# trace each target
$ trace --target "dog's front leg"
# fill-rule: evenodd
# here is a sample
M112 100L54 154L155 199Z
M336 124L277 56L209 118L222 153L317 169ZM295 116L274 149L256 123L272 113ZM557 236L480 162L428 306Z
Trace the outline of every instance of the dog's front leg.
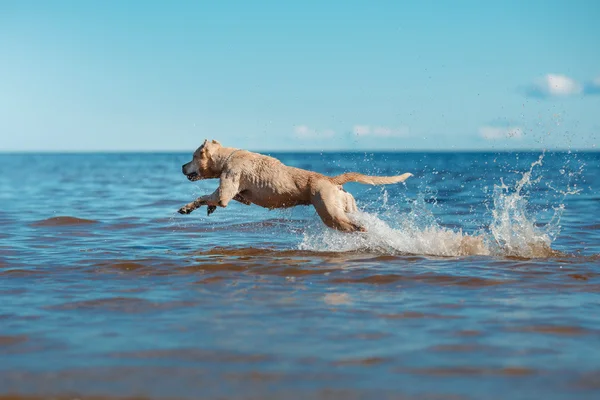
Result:
M177 211L181 214L187 214L204 205L208 205L208 216L217 208L215 206L226 207L231 200L237 195L239 188L239 176L228 172L222 174L220 181L219 188L214 192L212 194L203 196L186 205Z
M225 208L228 204L239 192L240 187L239 186L239 175L231 171L224 171L221 176L219 188L217 190L218 203L214 205Z
M209 195L202 196L180 208L178 211L181 214L189 214L198 208L204 205L209 205L211 208L215 206L216 200L215 201L218 190L213 193Z

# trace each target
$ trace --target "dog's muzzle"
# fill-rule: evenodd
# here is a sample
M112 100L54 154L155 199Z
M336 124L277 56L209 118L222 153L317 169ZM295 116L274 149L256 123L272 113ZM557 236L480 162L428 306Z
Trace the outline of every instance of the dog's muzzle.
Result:
M196 173L192 173L190 174L186 174L187 179L191 181L196 181L201 179L201 177Z
M186 174L187 179L191 181L196 181L202 179L200 175L197 172L189 171L189 163L182 165L182 172L185 176Z

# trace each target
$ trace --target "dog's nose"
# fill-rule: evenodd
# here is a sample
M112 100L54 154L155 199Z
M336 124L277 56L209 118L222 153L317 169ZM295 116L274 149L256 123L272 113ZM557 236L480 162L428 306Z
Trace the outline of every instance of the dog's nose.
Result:
M182 173L185 175L186 174L185 169L187 164L183 164L185 165L182 165Z

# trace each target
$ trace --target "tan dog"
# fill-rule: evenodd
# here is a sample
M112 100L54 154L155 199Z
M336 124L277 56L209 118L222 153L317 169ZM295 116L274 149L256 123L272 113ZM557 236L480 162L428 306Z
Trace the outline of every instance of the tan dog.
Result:
M191 161L182 167L182 171L190 181L205 179L220 178L219 188L212 194L203 196L179 209L178 213L187 214L204 205L208 205L208 216L219 206L225 208L232 199L247 205L254 204L270 209L291 207L299 205L313 205L323 222L329 227L343 231L365 231L366 229L350 221L346 214L357 211L355 198L343 189L342 184L349 182L357 182L374 185L400 183L413 175L409 173L390 177L374 177L351 172L334 177L329 177L315 172L287 166L275 158L239 149L223 147L218 141L206 141L196 150Z

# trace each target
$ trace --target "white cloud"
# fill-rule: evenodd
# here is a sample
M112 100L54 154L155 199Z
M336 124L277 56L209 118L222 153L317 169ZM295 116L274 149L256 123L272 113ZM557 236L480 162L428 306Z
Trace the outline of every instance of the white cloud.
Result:
M481 137L487 140L515 139L522 139L523 133L522 128L518 127L508 127L488 126L484 126L479 129L479 133Z
M544 85L550 94L555 95L567 95L576 94L581 92L581 86L574 80L564 75L560 75L548 74L544 79Z
M361 136L370 134L370 128L369 126L359 125L355 125L353 129L353 133L358 136Z
M377 126L373 127L366 125L355 125L353 128L353 133L357 136L364 136L387 137L405 137L409 135L409 131L407 127L403 127L396 129L387 127Z
M304 139L330 138L334 136L335 132L331 129L327 129L320 131L311 128L305 125L299 125L294 128L294 133L297 138Z
M527 88L527 95L535 97L559 97L580 94L584 88L576 81L568 76L557 74L546 74L545 76L537 80L534 84Z

